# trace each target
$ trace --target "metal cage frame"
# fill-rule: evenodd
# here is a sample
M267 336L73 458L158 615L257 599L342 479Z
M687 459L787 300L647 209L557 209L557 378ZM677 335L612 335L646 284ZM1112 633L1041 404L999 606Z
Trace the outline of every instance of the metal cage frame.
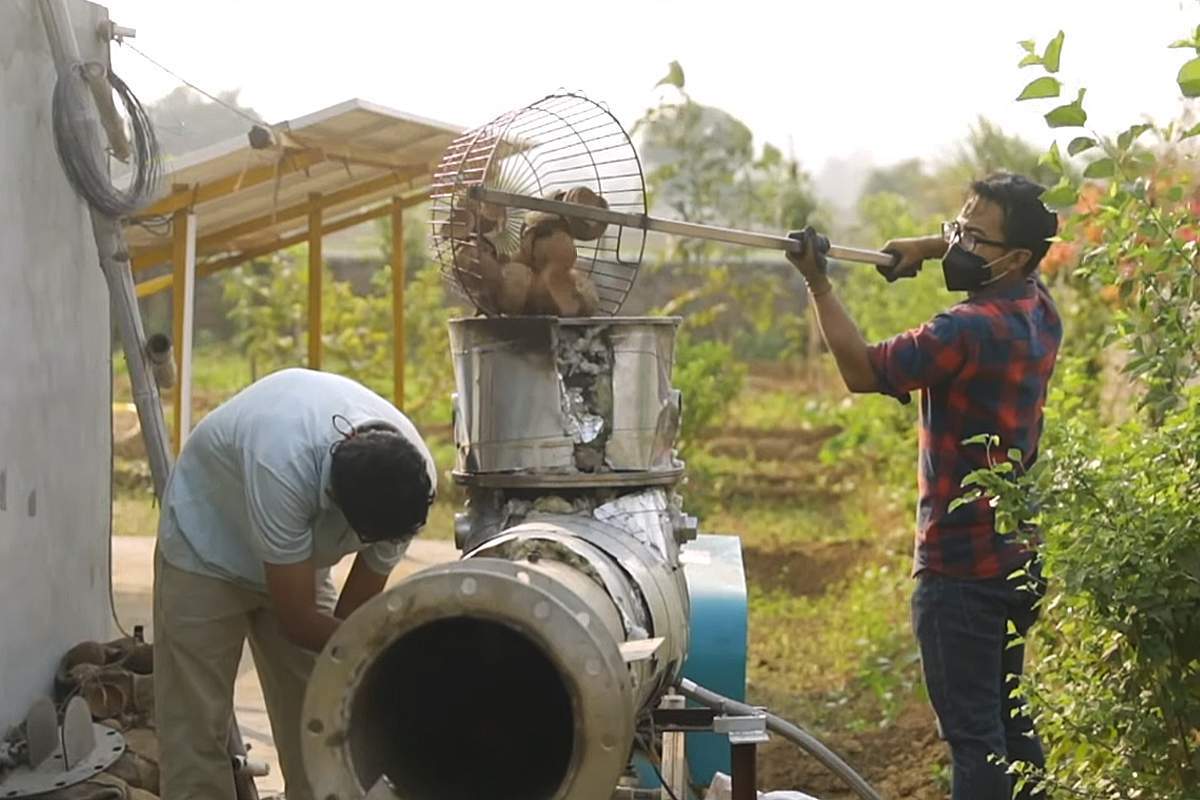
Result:
M450 287L482 313L492 317L498 314L494 301L484 289L475 247L493 248L501 264L518 251L528 211L513 207L488 209L497 219L486 218L479 203L469 196L477 188L542 197L584 185L604 198L610 209L644 218L647 214L646 186L640 158L628 133L608 108L578 92L556 91L522 108L501 115L453 140L433 173L431 192L430 246ZM577 259L574 268L591 279L599 297L599 315L617 315L634 285L645 251L647 231L640 227L610 225L595 241L576 241Z

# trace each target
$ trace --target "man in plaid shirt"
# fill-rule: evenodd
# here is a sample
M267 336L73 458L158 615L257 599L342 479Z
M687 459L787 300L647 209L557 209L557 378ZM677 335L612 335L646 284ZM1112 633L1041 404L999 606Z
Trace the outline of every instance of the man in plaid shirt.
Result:
M1019 175L997 174L974 183L958 219L944 224L941 236L893 240L883 248L897 257L894 267L879 269L890 280L915 275L925 260L940 258L948 289L967 292L967 298L914 329L869 346L837 298L811 228L791 235L807 243L802 255L789 256L806 279L824 337L849 391L885 393L907 403L911 391L920 391L918 506L914 566L913 625L919 643L926 686L953 759L953 800L1011 800L1014 783L1002 762L1025 762L1040 769L1044 764L1043 750L1019 699L1011 698L1023 668L1024 646L1010 646L1010 628L1022 637L1036 618L1041 583L1033 553L1012 536L996 533L993 510L985 499L951 509L966 474L988 465L988 450L962 442L979 434L998 435L1002 445L991 450L995 461L1013 447L1021 452L1023 468L1028 469L1036 458L1046 395L1062 335L1061 321L1052 298L1037 276L1037 268L1057 230L1057 217L1041 203L1042 187ZM1027 786L1017 798L1040 797ZM1035 580L1012 576L1022 569Z

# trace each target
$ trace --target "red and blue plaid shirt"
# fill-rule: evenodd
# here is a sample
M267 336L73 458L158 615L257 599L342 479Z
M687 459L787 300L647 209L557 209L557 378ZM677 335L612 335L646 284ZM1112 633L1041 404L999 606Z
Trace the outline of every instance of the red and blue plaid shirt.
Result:
M1054 303L1042 281L1032 278L1019 287L983 292L948 309L923 325L869 348L869 354L881 391L908 403L910 391L921 390L920 401L917 531L914 552L914 576L925 570L950 576L980 579L1009 574L1028 558L1028 550L1012 536L996 533L993 511L986 499L949 509L951 501L965 493L960 481L970 472L988 466L986 448L962 442L979 434L997 434L1002 442L992 461L1002 460L1010 447L1021 450L1025 470L1035 462L1043 423L1043 408L1062 336L1062 324Z

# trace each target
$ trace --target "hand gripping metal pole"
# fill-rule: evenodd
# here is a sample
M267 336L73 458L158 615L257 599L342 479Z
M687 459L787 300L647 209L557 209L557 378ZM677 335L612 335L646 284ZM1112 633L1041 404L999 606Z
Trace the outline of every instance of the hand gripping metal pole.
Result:
M128 250L119 221L104 215L88 205L101 270L107 283L111 302L128 367L156 496L161 501L171 467L172 461L158 387L153 379L145 345L146 341L131 273ZM81 55L65 0L41 0L40 6L59 80L68 79L81 62ZM248 768L234 769L238 800L258 800L257 790ZM237 722L232 719L228 744L232 764L246 764L246 751ZM97 116L94 110L85 106L78 123L92 128L97 147L101 141Z

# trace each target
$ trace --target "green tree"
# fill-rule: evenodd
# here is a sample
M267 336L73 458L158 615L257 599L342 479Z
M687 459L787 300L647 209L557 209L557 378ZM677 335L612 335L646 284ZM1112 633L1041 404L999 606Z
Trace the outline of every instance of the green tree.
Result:
M750 129L742 121L720 109L696 103L686 91L682 69L676 64L660 84L666 86L659 105L648 110L633 128L644 165L652 206L683 220L719 226L760 227L773 231L792 229L819 222L818 206L808 173L769 142L759 148ZM733 248L700 240L680 239L673 242L672 258L686 262L709 262L718 255L725 260L744 260L750 253L744 248Z
M920 219L935 217L942 219L957 212L963 201L971 181L1000 170L1020 173L1042 183L1053 183L1058 177L1053 168L1042 161L1040 149L1021 138L1005 133L998 125L980 116L950 157L930 163L917 159L910 159L871 171L860 195L865 198L884 193L904 197L912 214Z
M687 93L682 67L675 63L660 85L665 87L659 104L647 111L634 127L643 160L652 207L671 217L704 224L782 232L819 223L820 210L808 176L797 162L769 143L759 146L747 125L725 111L700 104ZM660 280L667 285L669 301L659 311L687 314L680 347L692 341L720 341L730 347L729 356L775 358L801 350L809 328L801 322L802 287L782 255L694 239L672 239L645 268L650 283ZM704 354L709 361L719 355L714 351Z

